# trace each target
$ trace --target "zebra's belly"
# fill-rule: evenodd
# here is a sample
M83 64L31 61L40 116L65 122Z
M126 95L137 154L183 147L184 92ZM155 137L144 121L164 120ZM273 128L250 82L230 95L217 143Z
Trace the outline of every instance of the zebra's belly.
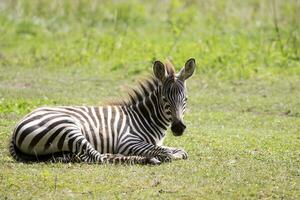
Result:
M96 151L100 152L102 154L109 153L113 153L111 154L117 153L117 134L112 131L112 130L107 128L99 126L96 130L92 129L88 130L84 130L83 133L84 136Z

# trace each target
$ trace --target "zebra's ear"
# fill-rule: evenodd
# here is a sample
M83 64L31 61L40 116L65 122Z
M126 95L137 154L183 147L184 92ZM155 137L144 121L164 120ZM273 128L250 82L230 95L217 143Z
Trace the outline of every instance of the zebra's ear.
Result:
M153 66L153 70L155 77L161 81L162 82L164 81L167 76L167 72L165 67L163 63L159 61L155 61Z
M195 70L196 65L195 60L194 58L190 58L185 64L185 65L180 71L178 74L178 79L179 79L183 81L184 81L193 75L193 74Z

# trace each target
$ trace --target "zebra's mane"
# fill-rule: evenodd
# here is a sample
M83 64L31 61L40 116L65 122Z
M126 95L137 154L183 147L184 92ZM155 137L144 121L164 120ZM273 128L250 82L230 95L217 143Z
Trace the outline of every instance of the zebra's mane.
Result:
M125 99L113 103L113 105L122 105L129 106L141 101L146 97L147 97L159 87L159 83L158 79L153 76L151 76L148 78L138 82L138 86L134 88L131 88L129 92L128 93L128 97L125 97Z
M146 97L148 96L158 88L160 84L160 82L157 78L152 75L148 77L148 78L138 82L138 86L136 88L132 88L131 91L128 92L128 97L121 101L114 102L113 105L123 105L128 106L136 104L136 103L141 101ZM167 61L165 64L165 68L167 72L168 76L175 80L175 69L170 59L167 59Z

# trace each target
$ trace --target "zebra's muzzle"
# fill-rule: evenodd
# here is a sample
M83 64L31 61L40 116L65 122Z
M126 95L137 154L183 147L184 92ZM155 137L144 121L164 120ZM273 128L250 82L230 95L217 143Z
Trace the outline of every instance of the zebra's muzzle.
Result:
M171 126L171 130L172 130L174 136L181 136L186 128L185 124L181 121L175 121L177 122L173 122Z

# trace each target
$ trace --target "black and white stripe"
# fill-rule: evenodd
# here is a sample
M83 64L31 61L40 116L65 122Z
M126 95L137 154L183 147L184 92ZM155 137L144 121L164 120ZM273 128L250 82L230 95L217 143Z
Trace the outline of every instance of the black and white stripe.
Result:
M183 114L185 110L186 101L185 88L185 80L182 80L182 74L177 75L168 73L162 79L156 73L154 77L145 82L140 84L140 90L133 90L129 100L118 104L98 107L80 106L43 107L35 110L26 116L17 124L12 137L10 148L11 155L18 161L46 161L108 163L139 163L144 164L148 163L157 164L163 161L169 161L173 159L183 159L187 158L187 154L181 149L166 147L162 146L163 140L165 136L165 132L172 122L175 131L174 135L182 134L185 127L182 121ZM173 70L164 65L158 61L154 66L154 72L156 68L162 67L167 71ZM194 63L194 60L189 61Z

